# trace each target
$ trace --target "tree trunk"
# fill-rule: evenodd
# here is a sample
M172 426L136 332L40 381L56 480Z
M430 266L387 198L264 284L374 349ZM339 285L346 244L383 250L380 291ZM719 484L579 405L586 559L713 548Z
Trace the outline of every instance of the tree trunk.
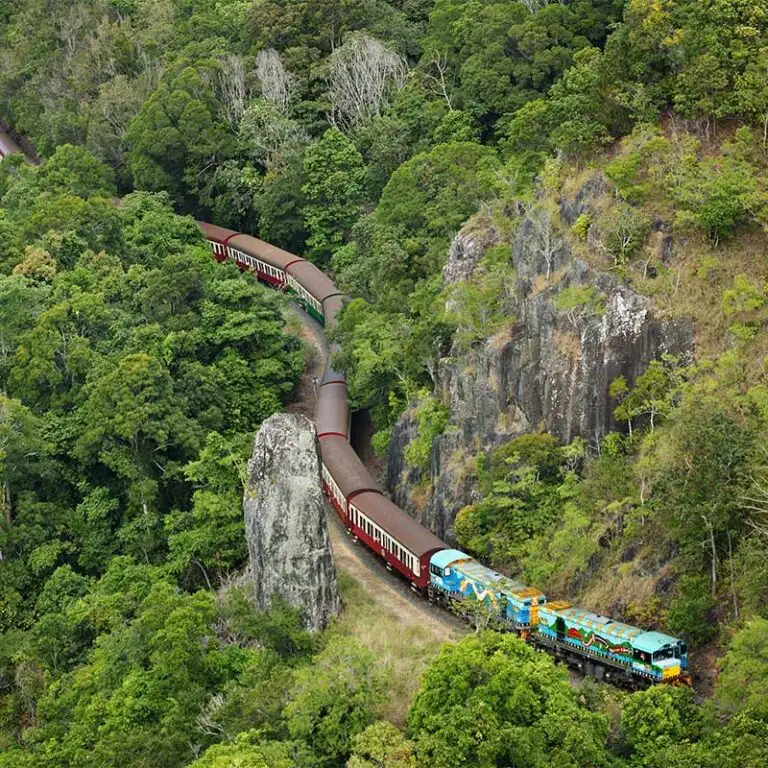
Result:
M12 516L11 493L10 486L7 482L3 482L2 487L2 492L0 496L0 505L2 505L3 513L3 519L6 526L10 526L12 522Z
M717 577L717 557L713 526L706 516L701 515L709 534L709 540L711 552L711 569L712 597L716 597Z

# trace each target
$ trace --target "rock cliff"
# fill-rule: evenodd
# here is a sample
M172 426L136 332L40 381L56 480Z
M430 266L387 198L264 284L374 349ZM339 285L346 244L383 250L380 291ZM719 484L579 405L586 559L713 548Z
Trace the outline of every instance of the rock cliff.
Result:
M315 429L305 416L279 413L265 421L256 436L252 457L248 465L248 483L244 497L245 524L253 581L255 603L260 611L268 609L276 596L302 611L304 625L311 631L323 629L340 608L334 560L329 538L322 491L320 461Z
M660 319L654 312L652 300L631 290L615 273L589 265L599 261L577 253L563 229L589 210L593 200L606 192L599 176L584 185L573 198L561 200L559 212L546 212L540 206L508 213L519 218L510 247L514 286L510 323L505 330L466 351L455 349L438 363L434 394L450 409L451 427L434 443L428 479L405 466L404 450L418 429L411 415L406 413L395 428L388 456L385 481L396 502L410 511L439 536L453 542L452 525L458 511L476 498L470 471L477 452L487 451L527 431L543 428L565 443L579 436L593 444L618 426L612 414L616 404L607 393L611 381L622 374L630 382L644 371L650 361L666 353L687 357L693 350L693 325L688 319ZM442 276L445 284L469 279L487 248L500 242L492 223L475 220L455 238ZM568 288L593 287L595 304L565 309L558 299ZM598 248L596 232L590 231L584 246L588 251ZM656 229L665 252L672 246L658 223Z

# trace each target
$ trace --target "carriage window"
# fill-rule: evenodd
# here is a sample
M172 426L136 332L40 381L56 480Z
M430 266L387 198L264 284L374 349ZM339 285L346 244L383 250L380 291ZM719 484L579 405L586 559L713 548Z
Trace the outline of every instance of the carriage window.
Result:
M680 655L683 656L687 655L687 645L684 643L680 643L678 647L679 647Z
M438 576L442 576L442 569L438 566L431 564L430 567L430 571L433 575Z

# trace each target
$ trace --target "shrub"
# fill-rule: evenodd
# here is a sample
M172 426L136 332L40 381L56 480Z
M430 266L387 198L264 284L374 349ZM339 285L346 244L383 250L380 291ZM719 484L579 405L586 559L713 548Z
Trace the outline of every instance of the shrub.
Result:
M670 631L682 634L685 639L694 644L703 644L715 637L716 629L711 617L715 604L709 590L709 584L706 578L701 576L683 576L678 585L678 594L670 603L668 619Z
M589 213L582 213L575 221L571 228L574 234L582 241L586 241L589 228L592 223L592 219Z

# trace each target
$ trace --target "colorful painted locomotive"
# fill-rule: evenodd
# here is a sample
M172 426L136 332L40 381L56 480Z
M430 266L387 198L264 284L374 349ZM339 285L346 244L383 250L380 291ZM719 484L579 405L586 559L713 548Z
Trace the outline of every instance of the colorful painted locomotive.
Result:
M640 686L656 682L683 683L688 682L688 656L686 644L678 639L662 633L646 631L562 602L548 602L542 593L489 569L459 550L443 550L431 556L429 596L433 600L461 605L467 601L482 604L496 622L593 677Z
M546 603L546 598L540 591L524 585L490 569L458 550L443 550L430 557L430 582L428 593L432 600L444 597L456 601L470 600L484 605L493 618L503 622L518 632L526 632L538 624L538 608Z

